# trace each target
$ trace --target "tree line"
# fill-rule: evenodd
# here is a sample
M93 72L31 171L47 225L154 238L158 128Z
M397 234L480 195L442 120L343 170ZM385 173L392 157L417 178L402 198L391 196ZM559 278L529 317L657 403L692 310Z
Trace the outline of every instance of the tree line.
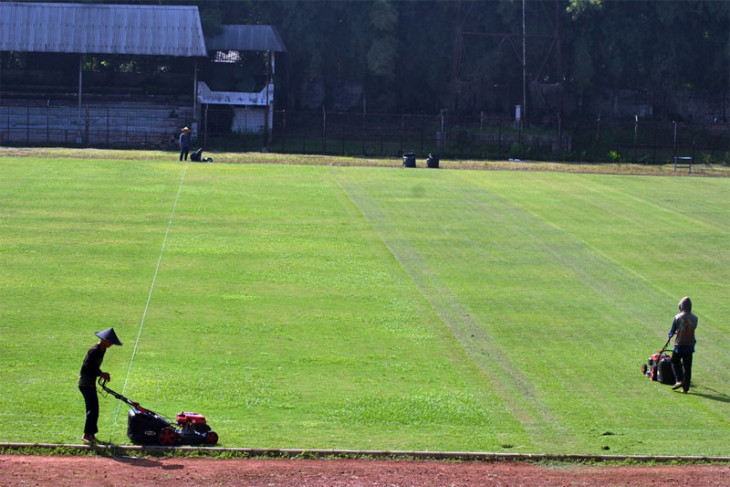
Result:
M647 91L658 94L680 89L726 93L730 82L730 2L711 0L387 0L238 0L216 1L197 1L206 32L214 32L221 23L268 23L276 26L288 48L283 71L284 102L295 106L301 103L301 88L307 83L318 83L324 88L326 105L340 83L360 85L369 110L409 112L434 112L453 102L455 92L507 94L513 104L520 103L523 83L556 84L580 101L605 91L625 89ZM459 109L481 111L485 96L474 96ZM523 38L525 42L523 69Z
M244 0L157 1L131 0L123 3L185 4L198 5L205 34L215 34L223 24L274 24L289 50L277 60L277 108L298 109L314 103L306 88L314 87L319 94L314 101L329 110L337 105L352 110L411 113L434 113L445 108L463 112L503 113L535 93L535 87L552 87L553 109L561 111L569 98L578 115L589 99L614 90L640 90L660 98L673 90L694 90L701 93L727 93L730 83L730 2L720 0Z

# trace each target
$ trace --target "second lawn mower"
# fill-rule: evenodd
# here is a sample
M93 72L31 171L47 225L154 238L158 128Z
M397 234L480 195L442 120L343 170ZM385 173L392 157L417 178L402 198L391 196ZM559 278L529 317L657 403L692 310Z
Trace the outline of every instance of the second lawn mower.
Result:
M675 384L675 378L671 362L671 358L665 351L671 339L671 336L662 348L658 352L651 355L648 359L647 363L643 364L641 368L643 374L654 381L658 381L664 384Z
M129 405L127 435L132 442L139 445L160 445L165 446L213 444L218 443L218 436L207 423L203 415L193 412L183 412L176 414L176 425L153 411L141 407L139 403L135 402L107 387L105 379L99 378L98 382L104 392L111 395Z

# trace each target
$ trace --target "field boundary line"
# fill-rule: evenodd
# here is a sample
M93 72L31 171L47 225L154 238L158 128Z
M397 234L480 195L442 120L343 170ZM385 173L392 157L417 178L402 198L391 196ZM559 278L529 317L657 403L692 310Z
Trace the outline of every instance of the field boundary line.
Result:
M131 371L136 354L149 307L154 290L169 233L175 214L176 209L182 190L190 162L188 161L185 166L179 184L175 200L170 215L158 257L157 262L139 327L132 354L125 379L121 394L125 393ZM121 402L120 402L115 413L110 438L112 437L115 431L121 407Z
M656 462L730 463L730 456L690 455L630 455L519 453L479 452L437 451L374 450L330 449L305 449L199 447L184 446L180 447L99 444L95 445L38 443L0 443L0 454L5 454L9 451L34 449L43 450L66 450L70 453L76 451L108 452L112 454L127 452L168 453L180 452L181 456L187 456L192 452L210 456L233 454L246 458L265 457L314 459L361 458L386 458L408 460L424 460L499 461L532 462L547 461L582 462L588 461L603 462L619 462L628 461L649 463Z

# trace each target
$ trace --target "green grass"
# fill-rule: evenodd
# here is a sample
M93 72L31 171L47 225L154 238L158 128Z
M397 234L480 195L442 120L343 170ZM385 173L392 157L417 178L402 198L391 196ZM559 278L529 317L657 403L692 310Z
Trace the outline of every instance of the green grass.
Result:
M183 164L161 160L4 157L0 167L0 442L77 442L83 425L83 401L75 385L80 364L97 331L113 325L125 344L109 350L103 367L112 374L112 388L167 416L187 409L204 413L226 447L484 451L534 453L728 455L730 399L728 300L730 179L512 171L428 170L318 165ZM664 343L678 299L690 294L700 318L693 394L684 396L640 376L640 365ZM99 437L126 444L126 407L111 397L102 400Z

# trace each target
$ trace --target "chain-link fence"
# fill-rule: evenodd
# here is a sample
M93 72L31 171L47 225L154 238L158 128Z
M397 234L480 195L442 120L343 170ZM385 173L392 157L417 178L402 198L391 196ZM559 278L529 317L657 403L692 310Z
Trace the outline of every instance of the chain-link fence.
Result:
M276 111L274 119L274 129L269 147L272 151L337 155L397 157L406 152L414 152L422 157L430 153L436 153L446 158L555 160L599 162L630 162L650 164L669 164L675 156L688 156L705 163L730 163L730 125L723 123L702 124L670 121L605 119L584 120L565 123L556 115L553 122L544 127L535 127L516 120L482 114L473 116L444 113L428 115L398 114L365 114L318 111L304 112Z
M684 122L630 119L590 119L565 123L557 116L544 126L537 127L511 119L483 114L463 115L445 112L434 114L381 114L345 112L280 110L274 112L272 130L235 135L224 130L210 131L224 134L204 140L207 150L245 151L266 149L273 152L379 157L400 157L407 152L413 152L420 158L437 153L441 158L551 160L591 162L631 162L649 164L670 164L675 156L692 157L696 163L730 163L730 124L723 122L701 124ZM195 117L191 107L144 105L106 107L92 105L76 106L30 105L0 106L0 145L47 145L175 149L180 127L194 124ZM197 126L199 133L206 133L206 118Z
M662 164L671 162L674 157L692 157L697 163L730 163L730 126L726 123L696 123L669 121L641 120L607 120L598 118L570 128L576 150L572 157L576 159L600 162L629 162L651 164Z
M388 157L401 155L406 152L414 152L421 155L433 153L448 157L471 158L533 157L540 158L553 158L571 148L570 136L544 130L528 130L521 122L497 117L452 115L445 112L437 114L378 114L331 112L306 112L276 111L275 115L272 142L269 147L273 151L341 155L359 155Z

